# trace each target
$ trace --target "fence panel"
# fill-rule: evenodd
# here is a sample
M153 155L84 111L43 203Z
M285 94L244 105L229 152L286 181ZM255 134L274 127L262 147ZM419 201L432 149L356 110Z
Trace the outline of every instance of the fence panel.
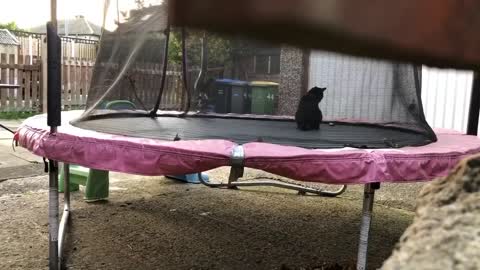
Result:
M15 63L15 56L14 54L10 54L9 56L8 54L8 62L11 66L8 70L8 84L10 84L14 85L15 83L15 71L14 67ZM8 89L7 88L8 102L7 100L8 106L8 110L11 110L15 108L15 91L18 89L12 88Z
M39 61L41 60L37 57L34 62L35 69L32 69L32 81L31 85L32 89L32 96L31 101L32 99L32 105L31 110L37 112L41 110L41 91L40 93L41 87L40 88L41 82L41 71Z
M20 85L20 88L16 89L16 110L18 111L22 111L24 106L23 101L23 97L22 93L24 92L24 85L23 83L25 79L24 73L25 75L25 73L23 69L17 69L17 79L16 84ZM20 54L19 56L18 54L18 60L17 62L19 66L23 66L23 65L25 61L24 55Z
M7 71L8 66L7 63L7 58L5 53L1 53L3 54L0 54L0 64L2 65L0 69L0 84L8 84ZM2 109L2 111L7 111L7 106L8 92L9 88L1 88L0 91L0 106Z
M45 51L44 34L13 31L19 41L20 45L16 56L3 56L0 60L0 82L19 85L19 89L2 89L0 95L0 110L5 111L9 110L26 111L35 111L39 112L43 110L42 105L45 101L43 76L42 71L46 71L46 67L41 67L42 52ZM63 110L85 108L98 46L97 40L75 38L69 37L61 37L62 43L62 84L61 89ZM157 99L163 72L161 64L155 63L145 63L134 66L131 76L135 84L136 92L126 90L132 101L136 99L135 94L144 102L145 107L152 108ZM160 108L167 110L177 110L182 109L182 105L185 101L185 94L180 66L170 66L165 81L165 87ZM188 74L189 90L192 94L193 85L199 70L190 70ZM123 83L128 89L130 82L127 78ZM214 73L223 72L222 68L213 70Z
M31 84L32 72L29 70L24 70L24 79L25 77L24 84L24 107L26 110L30 110L32 109L31 98ZM25 59L26 63L31 63L31 55L27 55Z
M30 61L29 57L24 58L22 55L8 54L0 54L0 83L5 84L9 87L0 88L0 111L37 111L39 107L40 79L40 65L35 62L32 64L24 64Z
M16 36L19 41L18 56L18 64L28 68L15 69L14 81L21 85L21 88L17 90L2 91L7 98L6 103L13 96L16 110L41 111L43 102L42 98L43 94L42 72L46 67L40 69L37 63L40 63L41 55L43 50L45 34L33 33L17 31L12 31ZM98 41L96 40L66 37L61 37L62 45L62 104L64 110L80 108L85 106L89 83L91 77L92 67L96 57ZM35 68L28 67L28 65L33 66ZM2 106L3 111L6 106Z

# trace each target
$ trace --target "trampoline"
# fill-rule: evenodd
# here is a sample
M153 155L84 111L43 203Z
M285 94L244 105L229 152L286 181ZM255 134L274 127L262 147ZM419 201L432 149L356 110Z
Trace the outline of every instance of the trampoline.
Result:
M75 123L75 126L85 129L120 135L166 140L172 140L176 137L185 140L220 139L233 141L238 144L259 141L282 145L310 148L341 148L347 146L362 148L386 148L390 147L397 148L403 145L409 145L416 146L431 143L432 139L422 134L406 129L377 125L359 124L343 122L327 122L321 125L320 129L308 132L297 130L294 119L284 118L245 116L230 116L191 114L185 118L159 113L157 118L124 116L123 117L103 118ZM136 124L132 130L132 123Z
M278 50L266 49L267 45L254 41L212 36L215 46L216 57L208 58L208 43L205 38L196 41L197 34L188 35L184 28L173 34L167 19L166 2L150 1L135 8L127 3L128 10L121 10L124 0L119 0L110 12L104 12L117 25L115 29L103 33L92 77L85 111L61 112L61 93L60 46L55 27L48 23L47 32L49 63L48 70L48 114L28 118L15 133L15 140L33 153L48 159L50 185L49 202L49 249L50 269L57 269L62 260L65 232L71 209L69 190L65 190L65 203L62 219L58 221L58 162L64 163L65 186L69 186L69 163L96 169L144 175L176 175L197 173L224 166L232 167L228 183L203 182L210 187L233 187L259 185L274 185L330 196L341 194L349 184L365 184L357 264L357 269L365 269L374 194L382 182L400 182L425 181L446 175L462 158L480 152L480 138L446 130L433 130L425 120L421 98L421 70L417 65L324 53L322 80L327 88L319 107L323 113L323 121L319 130L299 131L293 118L301 96L306 94L308 89L292 90L290 85L295 74L281 74L279 82L239 82L243 73L233 68L228 72L236 79L234 84L225 84L224 76L209 71L207 64L225 62L224 54L233 55L234 66L239 67L253 59L253 67L268 72L274 71L275 55L264 55ZM238 181L246 166L300 181L343 185L337 192L314 191L289 184L268 181ZM168 70L171 35L181 39L181 69ZM194 84L188 77L194 67L199 67ZM105 104L116 104L107 109Z
M83 129L70 125L69 121L78 117L83 111L71 111L62 113L62 123L56 134L51 134L46 123L47 115L38 115L25 120L16 132L15 140L35 154L50 159L97 169L144 175L161 175L193 173L225 166L238 166L258 169L297 180L333 184L363 184L383 182L401 182L424 181L447 175L450 170L460 160L472 154L480 153L480 139L475 136L465 135L455 131L445 130L437 130L438 141L424 146L414 147L371 149L360 149L348 147L329 149L311 149L260 142L253 142L240 145L231 141L215 139L203 140L185 140L177 141L125 136Z
M211 186L230 186L276 185L268 181L235 181L242 176L243 167L253 168L297 180L342 185L365 184L365 191L359 249L360 264L366 265L366 258L368 242L368 233L370 226L375 189L379 188L380 183L387 182L405 183L428 180L447 175L458 162L469 155L480 153L480 138L466 135L453 131L437 130L437 142L418 147L404 147L400 149L361 149L348 147L331 149L311 149L260 142L254 142L240 145L231 141L215 139L209 140L189 140L177 141L135 137L105 133L74 127L68 123L80 115L81 110L62 113L62 124L56 133L52 134L46 124L47 115L40 115L28 118L16 132L15 140L22 146L39 156L64 163L65 175L68 175L69 164L76 164L96 169L144 175L175 175L199 172L230 165L232 169L228 184L220 184L204 183ZM69 195L66 189L66 205L62 220L59 250L61 255L64 228L70 211ZM51 257L54 262L59 259ZM67 176L64 184L68 184Z

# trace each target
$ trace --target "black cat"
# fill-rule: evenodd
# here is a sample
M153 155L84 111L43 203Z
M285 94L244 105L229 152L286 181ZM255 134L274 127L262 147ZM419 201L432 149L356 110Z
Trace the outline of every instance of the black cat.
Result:
M313 87L302 97L299 103L297 111L295 115L295 119L297 124L297 128L304 131L311 130L318 130L323 117L320 109L319 108L319 102L323 99L326 88Z

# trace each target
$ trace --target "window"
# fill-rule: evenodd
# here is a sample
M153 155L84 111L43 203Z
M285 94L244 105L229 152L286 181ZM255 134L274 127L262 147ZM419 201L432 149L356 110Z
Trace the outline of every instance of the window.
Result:
M270 66L269 73L272 74L279 74L280 72L280 54L276 55L274 55L270 56Z
M276 48L272 49L270 48L268 49L258 49L253 57L253 70L255 74L280 74L280 48Z

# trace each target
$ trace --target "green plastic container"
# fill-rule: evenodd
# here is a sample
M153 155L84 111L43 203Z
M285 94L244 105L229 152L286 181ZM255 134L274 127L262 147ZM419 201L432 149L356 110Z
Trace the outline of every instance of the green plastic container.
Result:
M85 196L84 198L86 202L90 202L102 200L107 200L109 195L109 172L101 170L91 169L76 165L70 165L70 178L69 191L79 191L79 185L85 186ZM64 192L65 188L64 183L64 172L62 168L59 174L59 192Z
M252 98L251 113L256 114L262 114L271 115L275 113L275 104L277 97L279 84L273 82L261 81L254 81L249 84L250 85Z

